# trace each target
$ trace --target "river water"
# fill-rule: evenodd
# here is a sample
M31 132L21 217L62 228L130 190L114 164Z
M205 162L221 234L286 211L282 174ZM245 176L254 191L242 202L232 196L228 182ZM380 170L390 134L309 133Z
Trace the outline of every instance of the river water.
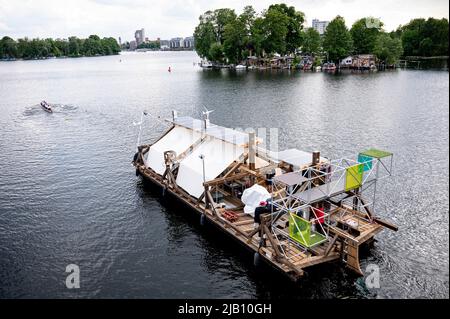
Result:
M436 71L403 71L337 75L280 71L260 71L242 72L202 70L192 63L200 60L193 52L154 52L105 57L0 63L0 298L84 298L88 297L147 298L236 298L428 298L449 297L449 73ZM358 278L338 264L325 265L313 270L299 284L293 285L276 272L265 268L254 268L251 255L226 237L200 225L197 217L183 207L162 198L160 192L136 177L131 162L136 146L138 128L132 124L139 121L142 110L149 111L143 125L143 141L151 141L168 126L160 119L170 117L170 110L175 109L182 115L199 116L203 106L216 111L210 116L213 123L231 127L278 128L280 149L294 147L308 151L319 150L327 157L340 157L372 146L394 152L394 176L380 183L377 203L378 215L397 224L399 232L386 230L379 234L375 246L362 256L362 269L374 263L380 270L380 288L368 288L363 278ZM69 290L65 285L67 264L77 264L80 268L81 288ZM44 99L55 105L53 114L44 113L37 104Z

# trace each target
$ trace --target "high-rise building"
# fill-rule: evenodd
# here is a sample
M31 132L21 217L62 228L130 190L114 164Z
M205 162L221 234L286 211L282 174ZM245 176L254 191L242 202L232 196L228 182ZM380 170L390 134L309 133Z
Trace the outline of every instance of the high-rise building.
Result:
M143 43L144 43L145 39L145 30L143 29L139 30L136 30L135 34L135 38L137 46L138 46Z
M313 19L312 22L312 28L316 30L320 35L322 35L324 34L329 23L329 21L320 21L317 19Z
M173 38L169 40L169 45L171 49L179 49L183 47L184 46L183 39L184 38L178 37L177 38Z
M192 36L190 37L188 37L184 38L183 43L184 41L184 48L193 49L194 47L194 37Z

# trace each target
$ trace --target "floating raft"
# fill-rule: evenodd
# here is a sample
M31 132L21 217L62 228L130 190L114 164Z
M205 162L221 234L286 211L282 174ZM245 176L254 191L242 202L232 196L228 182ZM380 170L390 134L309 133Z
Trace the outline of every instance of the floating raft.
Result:
M133 162L137 174L161 187L164 194L170 194L198 213L202 224L206 221L227 233L255 254L255 264L262 260L296 281L301 278L309 267L331 261L340 260L350 269L362 276L359 260L359 247L369 241L384 228L397 230L396 226L375 216L377 181L392 175L393 153L374 149L363 151L351 158L331 160L320 156L319 152L310 153L295 149L275 152L260 147L262 141L252 133L248 134L210 123L207 115L203 120L186 117L177 117L175 111L173 118L167 121L170 125L169 129L152 144L138 146Z

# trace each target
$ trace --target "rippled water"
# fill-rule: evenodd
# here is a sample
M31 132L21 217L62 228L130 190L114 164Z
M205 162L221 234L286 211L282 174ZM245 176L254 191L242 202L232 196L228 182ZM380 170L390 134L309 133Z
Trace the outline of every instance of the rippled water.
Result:
M356 298L423 298L449 297L449 141L449 72L403 71L339 76L293 72L239 72L202 70L192 64L199 59L193 52L135 53L111 57L0 63L0 297L107 297L186 298L191 297ZM134 153L138 132L132 121L138 121L143 108L151 113L144 123L143 137L146 142L160 134L166 126L159 117L169 117L173 108L185 115L198 116L204 106L213 109L212 122L231 127L279 127L280 147L295 147L309 151L318 149L326 156L332 157L355 153L367 147L377 147L395 152L395 176L379 187L378 214L396 223L400 229L397 233L386 230L377 236L378 242L362 259L362 268L373 262L380 267L381 289L368 289L362 280L338 265L325 265L314 270L300 283L295 286L273 271L253 268L251 255L227 238L211 229L202 229L197 218L183 207L161 198L160 192L136 177L130 162ZM79 264L81 271L81 288L76 290L65 289L65 266L72 263ZM55 106L53 115L43 112L37 105L44 98Z

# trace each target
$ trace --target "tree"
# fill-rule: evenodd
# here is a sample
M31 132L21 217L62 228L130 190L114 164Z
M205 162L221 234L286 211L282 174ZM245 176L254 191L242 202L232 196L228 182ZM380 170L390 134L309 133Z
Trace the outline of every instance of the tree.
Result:
M340 16L338 16L330 22L325 32L323 43L323 49L327 52L329 59L338 63L340 59L344 58L352 52L353 43L351 35L346 26L344 18Z
M375 43L373 53L377 55L378 58L383 61L388 65L392 65L396 64L399 60L403 53L402 41L398 38L392 37L386 33L379 34Z
M377 19L371 17L367 17L358 20L354 23L350 31L353 41L354 53L359 54L365 54L372 53L374 49L377 38L379 34L382 29L383 23Z
M239 19L237 19L232 22L229 22L225 27L223 35L224 39L223 46L223 51L225 56L231 63L235 64L242 61L243 56L243 52L246 46L247 36L244 23Z
M435 56L448 55L449 31L449 25L447 19L441 19L429 18L426 22L422 31L421 34L423 38L420 44L421 54L424 56Z
M58 39L54 40L50 38L44 39L40 39L38 38L29 40L28 38L19 39L16 43L12 38L4 37L0 42L0 58L12 58L35 59L54 57L58 57L63 55L77 57L75 56L88 55L104 55L117 54L121 51L116 39L111 37L100 39L97 35L93 35L85 40L79 39L75 37L71 37L67 40Z
M448 19L439 19L429 18L428 20L422 19L413 19L406 25L400 28L401 32L401 37L405 56L435 56L448 55L449 29Z
M321 51L321 38L319 32L312 28L307 28L304 33L303 38L302 52L310 54L314 56L318 55Z
M75 37L70 37L69 40L68 51L68 55L73 56L79 56L80 54L80 44L77 38Z
M209 53L212 44L216 43L216 38L215 31L213 23L214 17L213 13L210 11L208 11L199 18L200 21L198 26L196 27L194 32L195 48L200 57L205 58L211 61L211 57Z
M5 36L0 40L0 58L12 59L18 57L18 47L16 41L15 42L12 38Z
M210 60L220 63L222 63L224 59L223 46L218 42L215 43L211 45L211 46L208 54L210 58Z
M296 10L293 6L288 7L286 4L282 3L269 6L268 11L275 10L285 15L287 19L287 32L285 36L286 50L289 53L295 53L296 49L300 47L302 43L302 34L304 19L304 13Z
M261 45L263 50L268 54L275 53L285 54L287 50L286 42L286 38L288 31L289 18L284 14L278 10L267 10L263 16L262 26L262 34L263 36Z
M264 25L264 19L261 17L257 17L254 21L252 27L251 25L250 33L250 37L249 41L248 46L256 56L262 56L264 50L263 49L263 43L265 38Z
M151 41L149 42L140 44L137 48L139 49L143 49L145 48L154 50L159 49L160 49L160 41Z
M237 17L235 12L233 9L223 8L222 9L218 9L214 11L214 19L213 19L216 37L216 42L223 44L224 40L224 36L225 26L229 23L235 21Z
M421 29L423 29L425 24L426 19L413 19L406 25L402 29L402 41L404 49L405 56L416 56L421 55L420 48L420 44L422 36L421 35Z
M82 49L83 49L84 55L89 56L101 55L104 54L103 51L102 44L100 38L96 35L90 35L84 42Z
M112 37L106 37L108 38L103 38L101 41L103 48L103 54L106 55L118 55L121 50L121 49L116 39ZM154 41L156 42L153 44L157 47L159 47L159 42Z
M256 13L252 6L246 6L241 14L242 15L239 15L238 19L242 25L243 29L242 31L243 37L244 53L243 53L246 57L252 54L254 48L252 40L252 28L254 24L256 17Z

